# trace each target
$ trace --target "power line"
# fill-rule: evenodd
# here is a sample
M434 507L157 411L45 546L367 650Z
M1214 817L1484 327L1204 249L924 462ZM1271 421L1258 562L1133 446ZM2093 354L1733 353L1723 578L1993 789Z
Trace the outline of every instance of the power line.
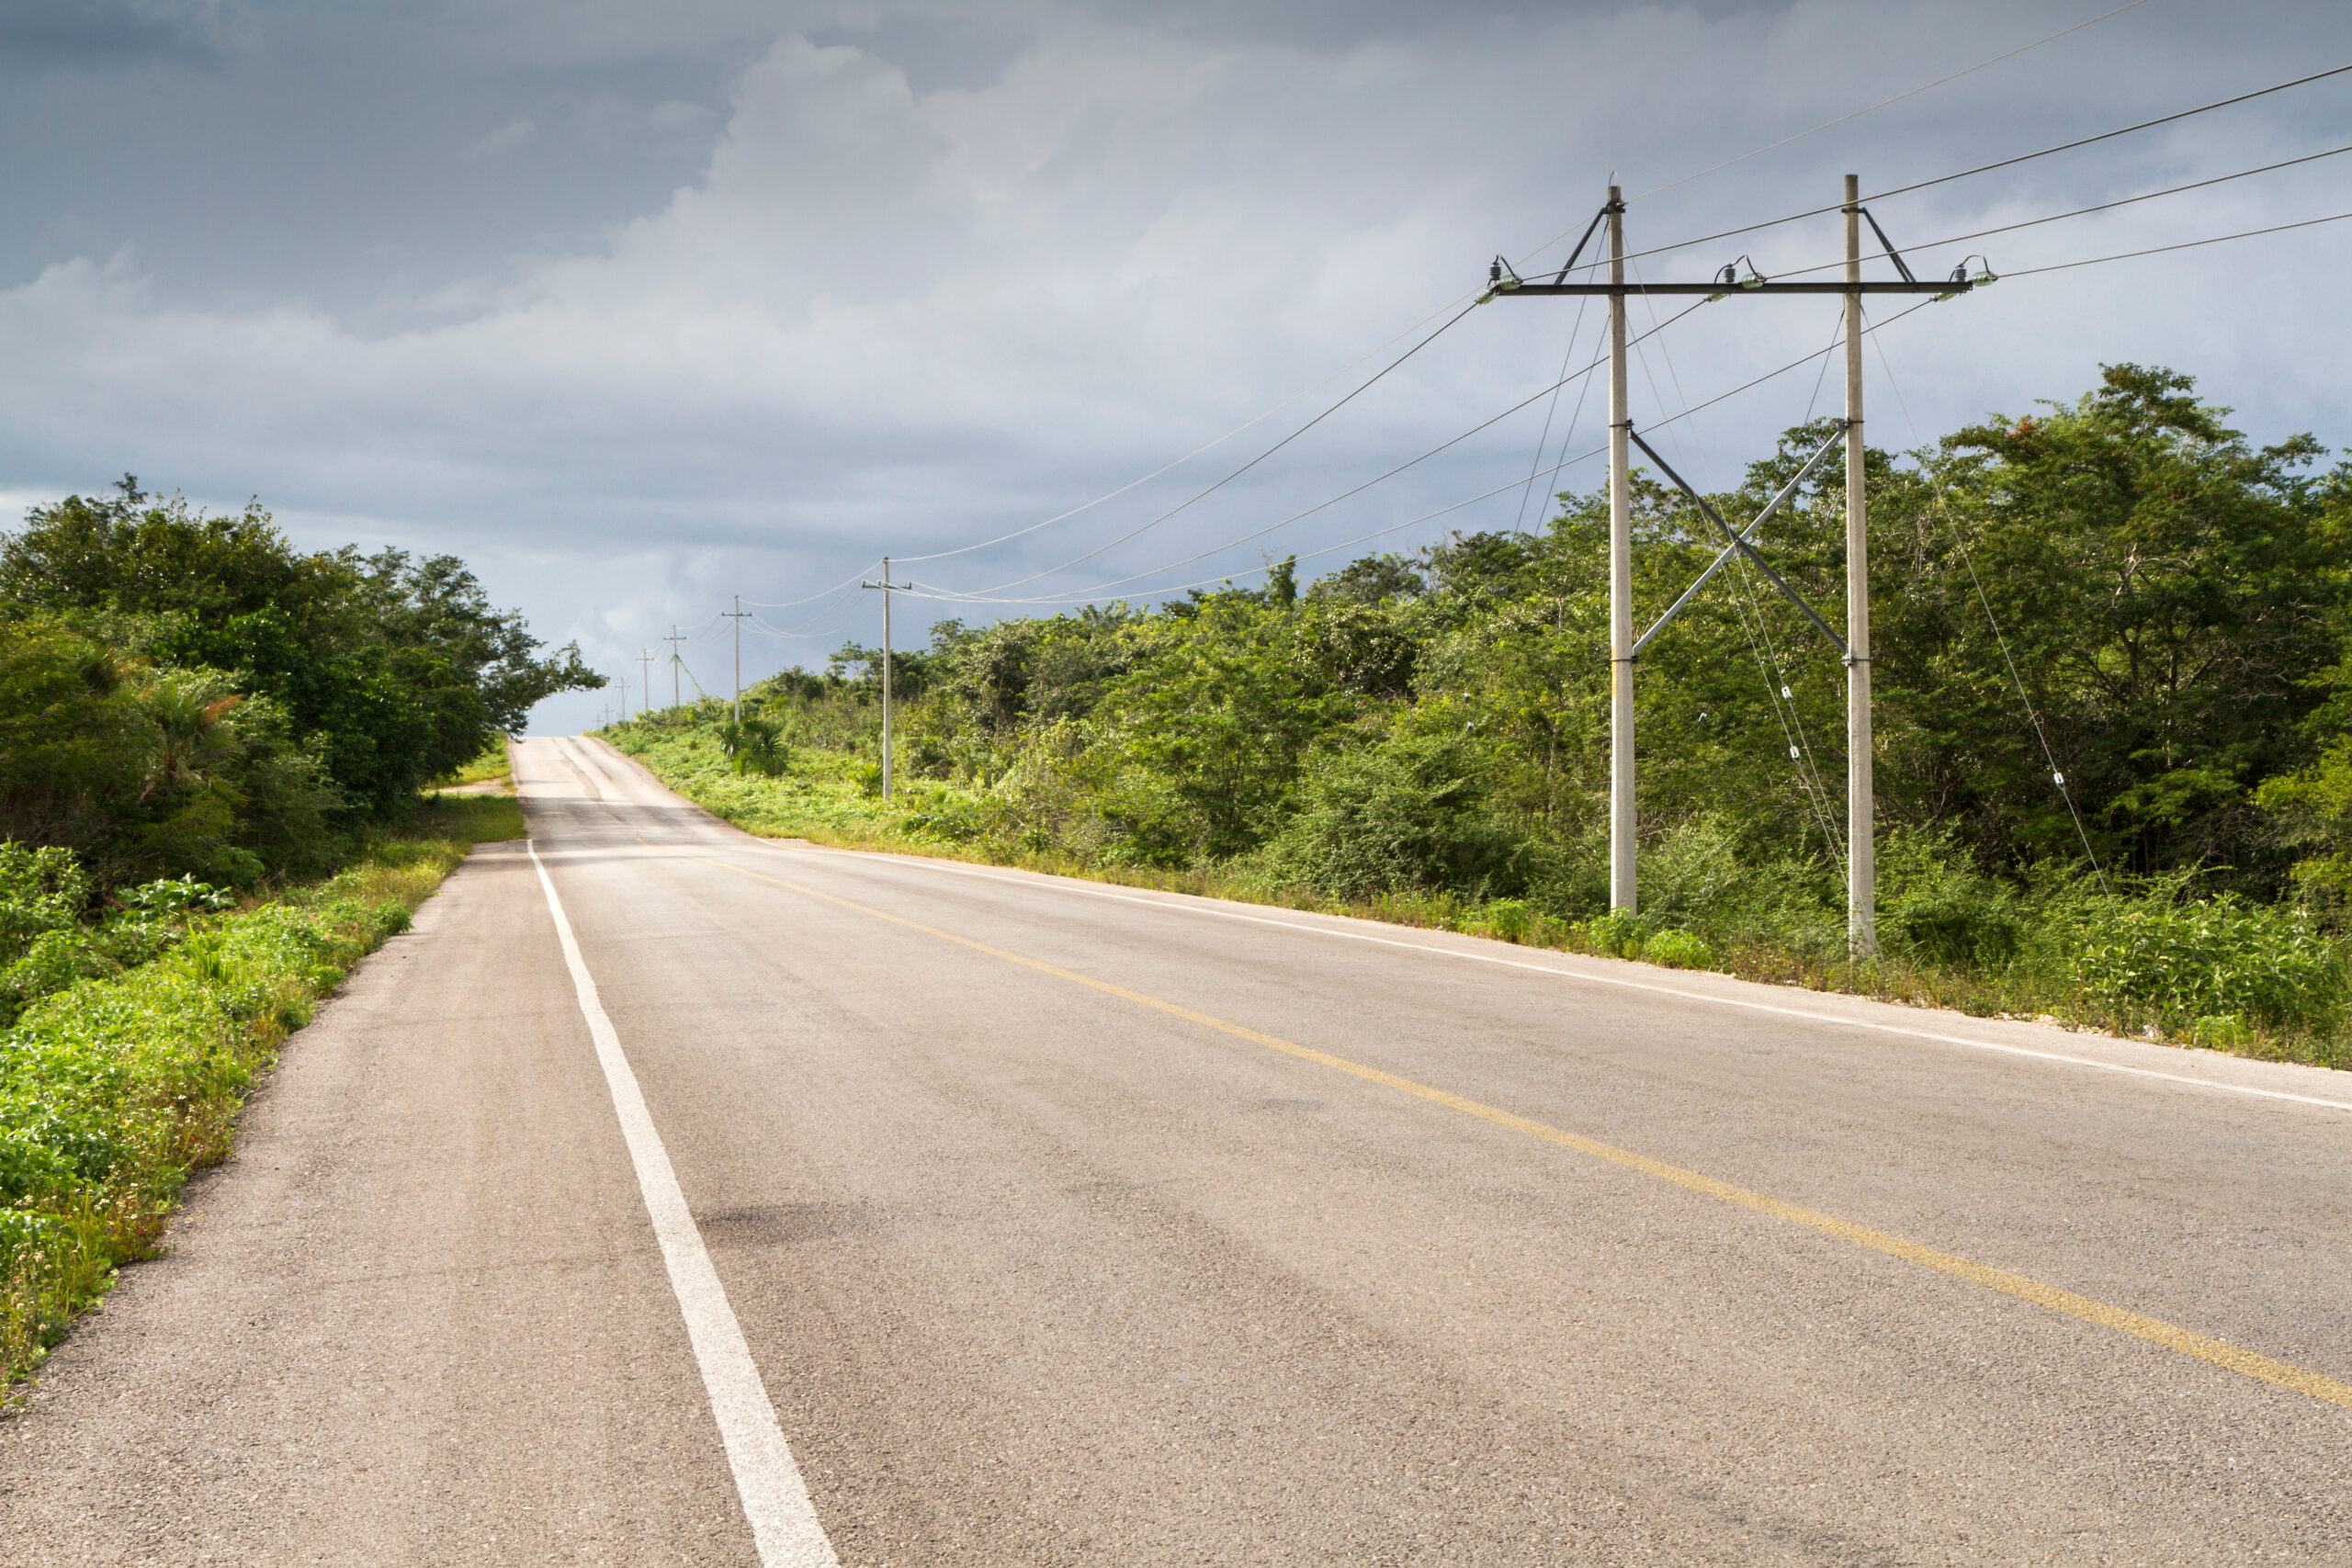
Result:
M1861 199L1868 203L1921 190L2167 124L2352 72L2350 63L2167 115L1918 182L1883 190ZM1669 253L1840 210L1843 204L1832 204L1627 254L1627 259Z
M1330 507L1464 440L1571 380L1589 376L1601 361L1596 361L1450 441L1325 502L1268 526L1185 558L1069 594L998 598L986 590L966 592L919 591L911 596L942 602L1030 604L1089 603L1106 589L1119 587L1238 547ZM2301 229L2352 219L2352 211L2292 223L2005 274L2004 278L2016 278ZM1526 479L1518 479L1419 516L1297 557L1301 559L1315 559L1444 516L1531 482ZM1658 425L1669 425L1835 352L1834 343L1659 421ZM1606 448L1595 448L1557 462L1532 478L1544 479L1600 455ZM1938 301L1927 299L1864 329L1869 336ZM1231 579L1227 576L1144 591L1154 593L1174 593ZM1695 304L1653 329L1652 334L1676 323L1700 307ZM1247 577L1265 569L1257 567L1232 575Z
M1138 478L1064 512L989 540L929 554L898 558L901 564L945 558L987 548L1011 541L1080 514L1162 476L1265 421L1297 401L1351 372L1472 297L1465 292L1335 371L1210 441Z
M1951 174L1883 191L1863 199L1876 200L1920 190L2170 123L2351 72L2351 63L2175 113Z
M1591 374L1606 359L1597 359L1553 386L1544 388L1474 427L1338 495L1254 531L1182 558L1094 586L1089 592L1097 592L1193 562L1254 540L1334 506L1462 443L1540 400L1566 382ZM930 597L967 599L976 602L1030 603L1081 602L1050 595L1030 600L991 600L995 588L962 593L936 589ZM1703 306L1703 299L1671 317L1641 338L1656 335ZM1014 583L998 586L1018 586L1053 573L1042 572Z
M1326 378L1210 441L1139 478L1058 514L989 540L929 554L899 558L902 563L938 559L991 547L1071 518L1141 486L1239 434L1374 357L1471 297L1464 292ZM2065 28L1858 109L1809 130L1783 138L1643 193L1635 201L1704 176L1918 95L2067 36L2135 7L2146 0L2128 0L2128 3ZM1564 240L1572 229L1545 241L1528 254L1540 254ZM802 600L763 608L795 607L810 600Z
M861 569L860 572L834 586L819 592L798 600L778 603L766 603L744 601L757 608L795 608L826 597L851 586L863 578L865 569Z
M1970 168L1930 179L1891 188L1865 199L1871 200L1883 199L1888 197L1913 192L1981 174L2014 165L2063 152L2073 150L2119 137L2166 124L2174 123L2186 118L2210 112L2222 108L2243 103L2318 81L2328 79L2352 71L2352 65L2347 65L2312 73L2286 82L2231 96L2207 104L2159 117L2090 136L2080 138L2027 153L2018 155ZM993 585L988 588L971 591L968 594L957 594L939 595L943 597L960 597L971 599L976 602L1001 592L1004 590L1010 588L1023 586L1028 583L1037 581L1051 576L1074 565L1080 564L1135 537L1161 522L1165 521L1173 516L1214 492L1266 459L1271 457L1297 437L1314 427L1346 405L1351 400L1387 374L1427 344L1460 321L1468 313L1467 309L1459 311L1434 333L1426 337L1405 355L1400 356L1378 375L1373 378L1348 396L1326 410L1313 420L1303 425L1282 442L1275 445L1218 480L1214 484L1194 494L1178 505L1141 525L1118 537L1109 541L1081 555L1053 568L1033 573L1026 577L1017 579ZM1638 257L1663 254L1673 251L1686 249L1698 244L1709 243L1713 241L1730 237L1783 224L1808 217L1817 216L1826 213L1838 210L1838 205L1830 205L1817 208L1754 224L1732 230L1720 231L1716 233L1664 246L1655 247L1650 250L1628 253L1626 259L1630 261ZM2281 231L2290 229L2298 227L2310 226L2309 224L2291 224L2276 226L2269 229L2248 231L2242 234L2218 237L2214 240L2195 242L2187 244L2177 246L2156 247L2144 251L2120 254L2114 256L2096 258L2082 262L2064 264L2059 266L2028 269L2019 272L2005 275L2013 277L2031 275L2041 272L2056 270L2060 270L2064 267L2094 265L2098 262L2125 259L2139 255L2159 254L2164 251L2174 249L2192 248L2194 244L2200 244L2217 243L2223 239L2248 237L2263 233ZM1306 515L1311 515L1313 512L1322 510L1321 506L1298 514L1271 527L1233 541L1225 546L1216 547L1219 548L1228 548L1238 544L1249 542L1250 539L1261 536L1265 533L1272 531L1276 528L1286 525L1290 522L1295 521ZM2290 166L2298 163L2312 161L2311 157L2303 159L2289 160L2277 164L2267 165L2259 169L2245 171L2239 175L2222 177L2226 178L2243 177L2255 173L2267 172L2272 168ZM2100 210L2108 207L2124 205L2123 200L2115 203L2100 204L2100 206L2080 209L2075 213L2054 215L2048 219L2034 220L2038 221L2051 221L2062 217L2075 216L2093 211ZM932 557L915 558L905 558L910 559L938 558L945 555L963 553L967 550L987 547L985 545L969 546L956 551L940 552ZM1151 575L1150 571L1136 574L1128 578L1114 580L1111 582L1099 586L1105 587L1122 586L1126 582L1135 581L1139 577ZM1983 231L1979 234L1957 237L1960 239L1965 239L1982 237L1985 234L1996 232L2007 231L2006 228ZM2180 190L2197 188L2200 186L2219 182L2217 181L2198 182L2186 186L2174 188ZM2148 193L2147 197L2129 198L2125 198L2127 201L2150 198L2156 195L2170 194L2175 192L2168 191L2156 193ZM1007 539L1018 536L1020 533L1024 533L1034 531L1035 527L1043 526L1043 524L1035 525L1031 528L1019 531L1015 534L1002 536ZM1335 504L1337 501L1343 500L1358 491L1351 491L1344 495L1335 498L1333 502L1324 503L1325 506ZM1549 248L1551 244L1557 243L1560 238L1565 238L1566 231L1561 236L1557 236L1552 241L1548 241L1538 250ZM1020 602L1055 602L1059 596L1041 597L1035 600ZM1395 470L1391 470L1389 475L1382 475L1382 479L1390 477L1396 472L1401 472L1402 468L1411 467L1413 464L1407 464ZM1197 555L1182 561L1170 564L1174 565L1188 564L1189 560L1203 558L1203 556ZM1984 63L1989 64L2010 56L2006 55L1995 57L1995 61L1989 61ZM2323 219L2309 221L2315 223L2333 221L2336 219ZM2117 12L2105 13L2101 17L2095 17L2090 20L2095 21L2104 19L2104 16L2112 16ZM1932 243L1938 244L1958 243L1958 239L1951 241L1941 241ZM2335 155L2333 152L2311 155L2314 158ZM1434 451L1441 451L1446 448L1442 446L1428 454L1424 454L1424 457L1434 455ZM2012 225L2008 228L2020 228L2031 225L2027 224ZM2065 36L2062 33L2050 35L2051 39ZM1202 553L1204 555L1216 553L1216 549ZM1123 491L1112 493L1123 493L1125 489L1131 489L1135 486L1123 487ZM1807 271L1821 270L1820 268L1808 268ZM1166 467L1157 472L1167 472ZM1516 407L1512 410L1505 412L1517 412ZM1757 150L1760 152L1770 150L1768 148ZM2020 52L2020 51L2012 51L2011 54ZM1857 111L1858 115L1868 110ZM1476 434L1475 430L1464 434ZM2089 26L2089 22L2078 26ZM1418 462L1424 459L1418 458L1413 461ZM2119 9L2129 9L2129 6ZM1565 385L1564 381L1555 385ZM1004 542L1001 538L1000 540L990 542ZM2029 45L2024 48L2030 48L2036 46ZM1539 397L1544 395L1544 393L1537 393ZM2078 29L2067 29L2067 31L2079 30ZM1065 516L1073 514L1065 513ZM1167 569L1163 567L1154 570ZM2038 40L2041 41L2049 41L2049 39ZM1697 406L1702 407L1707 406L1702 404ZM1381 480L1369 481L1375 483ZM1554 389L1546 389L1547 392ZM1448 443L1448 446L1455 443ZM815 595L814 597L820 597L823 595ZM1926 90L1922 88L1914 91ZM1521 407L1526 406L1522 404L1517 406ZM1930 84L1928 85L1933 85L1938 84ZM1591 367L1588 367L1587 374ZM1854 118L1849 115L1848 118ZM1972 70L1978 67L1971 67ZM1886 100L1892 102L1897 100ZM1697 412L1694 408L1691 412ZM1484 429L1483 425L1478 429ZM1463 437L1457 437L1457 441ZM1169 467L1174 467L1171 463ZM1392 338L1391 342L1396 341ZM1139 480L1136 483L1144 482ZM1829 122L1833 124L1838 122ZM1658 187L1662 189L1668 187Z
M2351 152L2352 143L2341 147L2110 201L1933 241L1917 243L1909 247L1914 254L2014 231L2190 191ZM1844 265L1842 260L1778 272L1776 277L1799 276ZM1883 259L1894 253L1883 251L1867 255L1864 260Z
M1177 514L1230 483L1310 431L1388 375L1469 314L1474 305L1465 307L1370 378L1279 442L1182 502L1117 537L1057 566L976 592L989 594L1038 581L1106 552Z
M2002 275L2005 278L2015 278L2225 243L2230 241L2307 228L2352 219L2352 211L2321 218L2245 231L2199 240L2027 269Z
M1504 484L1399 524L1392 525L1335 546L1299 555L1298 559L1311 559L1367 542L1464 509L1478 502L1507 492L1523 484L1526 480L1515 479ZM1007 600L989 600L973 596L971 602L1017 604L1081 604L1091 602L1091 596L1106 588L1114 587L1213 555L1251 540L1272 531L1271 527L1231 541L1182 560L1168 563L1127 578L1095 585L1090 590L1081 593ZM1836 351L1835 342L1828 347L1807 355L1697 404L1691 405L1681 413L1668 416L1645 428L1662 428L1675 423L1690 415L1740 394ZM1565 458L1535 477L1547 478L1576 465L1602 455L1607 449L1603 446L1588 450L1572 458ZM1936 301L1928 299L1866 329L1866 335L1904 318ZM1220 581L1230 581L1228 577L1205 579L1188 583L1145 591L1159 593L1181 592L1192 588L1206 586ZM1319 506L1284 520L1285 524L1328 507L1380 480L1376 479ZM1668 320L1659 330L1669 327L1700 307L1693 305ZM1496 418L1502 418L1543 396L1543 390ZM951 601L956 596L933 592L922 593L917 596ZM1597 361L1579 371L1575 376L1589 376L1600 362ZM1248 577L1265 568L1245 569L1236 575ZM1475 430L1454 439L1456 443L1476 432ZM1393 475L1408 464L1389 471ZM1279 523L1272 527L1285 525Z
M1525 510L1546 449L1560 392L1568 376L1568 366L1573 363L1589 298L1579 299L1578 310L1564 353L1559 373L1560 380L1555 384L1520 504L1513 526L1515 533L1523 527ZM1588 380L1580 389L1576 412L1563 439L1564 446L1572 437L1577 419L1580 416L1584 392L1589 385Z
M792 628L776 626L755 615L753 629L782 640L795 640L830 635L848 623L863 605L862 592L846 592L814 616L803 627Z

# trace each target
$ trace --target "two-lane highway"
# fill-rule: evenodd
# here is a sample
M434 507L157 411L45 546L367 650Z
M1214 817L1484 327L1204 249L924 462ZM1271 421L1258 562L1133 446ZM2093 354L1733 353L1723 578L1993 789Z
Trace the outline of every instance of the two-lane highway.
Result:
M4 1431L0 1554L36 1540L55 1562L818 1562L858 1563L2352 1562L2352 1078L1311 916L957 864L753 841L684 804L600 742L535 739L516 749L534 844L487 848L288 1053L231 1168L199 1190L174 1258L141 1268L54 1362L31 1411Z

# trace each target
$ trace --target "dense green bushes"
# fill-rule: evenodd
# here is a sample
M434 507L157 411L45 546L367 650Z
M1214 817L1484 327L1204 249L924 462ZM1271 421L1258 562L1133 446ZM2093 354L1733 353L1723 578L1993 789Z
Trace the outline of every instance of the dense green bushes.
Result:
M1279 874L1339 898L1362 898L1394 890L1459 888L1479 898L1519 895L1540 874L1538 850L1521 831L1489 809L1484 771L1466 749L1451 738L1409 735L1327 754L1304 770L1294 797L1295 814L1274 840L1267 863Z
M87 874L69 851L0 842L0 1029L13 1023L31 1003L87 979L114 975L150 962L180 942L190 919L233 906L230 894L187 877L117 890L103 919L92 924L84 919L91 904Z
M845 646L820 677L797 671L754 689L745 711L782 760L719 782L714 705L652 716L615 734L709 804L771 829L889 837L1121 875L1193 877L1254 896L1316 900L1657 961L1888 990L1987 1010L2024 1011L2320 1055L2340 1055L2341 927L2352 896L2352 468L2312 477L2310 437L2255 447L2175 374L2120 365L2079 400L1969 428L1903 460L1871 453L1882 959L1859 968L1847 958L1841 669L1798 614L1735 564L1643 656L1638 684L1640 913L1607 915L1606 497L1571 494L1540 533L1456 536L1408 558L1368 556L1299 590L1286 563L1261 592L1202 592L1151 611L1122 604L973 628L950 621L897 665L897 811L878 813L878 654ZM1767 554L1833 623L1843 603L1843 481L1818 474L1763 534ZM1646 625L1714 556L1715 537L1677 495L1636 477L1636 620ZM1734 519L1752 513L1834 429L1801 426L1717 504Z
M2317 931L2306 912L2291 908L2254 907L2227 897L2177 905L2146 903L2119 908L2086 930L2075 961L2088 991L2118 1014L2143 1013L2173 1035L2239 1036L2250 1023L2284 1031L2324 1031L2340 1023L2346 987L2344 952Z

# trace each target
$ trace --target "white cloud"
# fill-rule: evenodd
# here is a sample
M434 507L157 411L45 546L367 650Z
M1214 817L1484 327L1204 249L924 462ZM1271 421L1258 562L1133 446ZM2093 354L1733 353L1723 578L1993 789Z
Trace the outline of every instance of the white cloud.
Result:
M1767 15L1640 9L1607 17L1475 20L1450 33L1322 45L1054 19L987 85L917 91L898 65L857 48L781 38L735 78L722 129L687 103L595 109L616 132L712 146L698 177L592 252L531 260L420 301L427 327L368 336L300 301L206 310L163 304L130 261L62 263L0 299L0 452L13 490L92 485L126 468L232 504L258 491L299 526L459 550L521 597L540 626L613 665L672 619L695 620L736 590L774 602L845 577L882 549L917 555L1046 516L1161 463L1347 364L1478 282L1486 257L1583 224L1612 164L1637 191L1851 108L1878 84L1910 85L1952 66L1938 12L1811 3ZM2152 358L2198 372L2266 434L2345 422L2313 337L2341 339L2343 318L2317 263L2329 241L2304 237L2009 283L1889 331L1888 360L1923 431L2086 385L2099 359ZM2026 70L1985 76L1634 208L1636 245L1821 202L1859 159L1871 186L1901 182L2289 73L2257 60L2229 76L2118 31ZM1101 563L1112 577L1244 532L1483 420L1555 373L1575 307L1523 300L1487 308L1261 472ZM1879 215L1906 245L2322 144L2267 110L1882 205ZM1962 247L1991 251L2004 271L2321 211L2341 177L2325 166ZM1697 401L1823 343L1832 310L1715 306L1636 371L1636 418L1655 421L1648 386ZM1205 564L1227 571L1370 530L1525 472L1535 423L1522 421L1313 523ZM1003 552L922 569L932 581L992 582L1133 525L1331 394L1325 391L1179 474ZM1722 482L1801 413L1810 378L1791 378L1676 429L1695 479ZM1747 250L1769 273L1828 257L1834 218L1642 264L1694 274ZM486 158L527 143L536 122L517 118L468 151ZM1908 446L1898 407L1878 407L1874 439ZM2036 13L2017 10L2003 36L2031 37Z
M509 121L462 149L457 155L460 162L472 162L504 156L519 150L536 141L539 134L537 126L531 119L519 118Z

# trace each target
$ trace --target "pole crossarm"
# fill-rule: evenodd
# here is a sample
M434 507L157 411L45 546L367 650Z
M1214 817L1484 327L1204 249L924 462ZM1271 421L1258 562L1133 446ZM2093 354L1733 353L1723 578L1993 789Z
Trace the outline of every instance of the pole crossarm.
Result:
M1844 439L1843 421L1838 433L1829 437L1740 532L1741 540L1751 539L1765 523L1794 495L1799 486ZM1634 643L1634 652L1636 659L1736 554L1733 545L1726 545L1695 581Z
M1979 285L1965 278L1926 281L1876 280L1856 284L1822 280L1725 285L1719 281L1702 283L1519 283L1513 287L1507 278L1494 297L1657 295L1724 297L1766 294L1842 296L1858 291L1866 294L1952 295L1967 292Z
M1628 427L1629 437L1717 528L1728 541L1725 551L1736 550L1747 556L1779 591L1791 601L1838 649L1841 659L1848 653L1847 644L1807 603L1761 557L1741 533L1731 528L1715 509L1672 468L1642 436ZM1842 430L1837 440L1846 439Z

